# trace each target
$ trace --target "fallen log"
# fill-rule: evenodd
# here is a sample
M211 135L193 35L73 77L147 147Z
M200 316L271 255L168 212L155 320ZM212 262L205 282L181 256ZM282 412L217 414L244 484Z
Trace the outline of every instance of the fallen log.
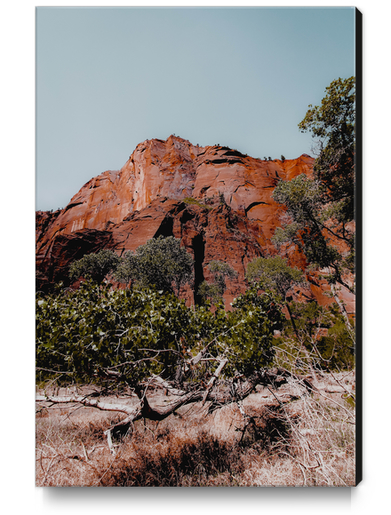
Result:
M115 424L105 431L106 438L111 452L115 453L115 445L112 440L119 440L128 434L134 422L144 419L160 422L176 412L181 407L191 403L201 402L205 404L209 401L208 414L228 404L241 402L254 391L257 385L270 386L275 389L286 383L293 378L307 388L311 387L310 383L283 369L267 370L262 370L247 378L239 376L227 381L221 381L218 390L214 388L221 372L227 361L223 358L207 385L196 387L190 390L180 390L171 385L171 383L158 376L153 376L144 388L138 388L138 400L136 404L131 406L124 404L104 402L95 396L70 395L66 396L37 395L36 401L56 404L77 403L87 407L91 407L106 411L114 411L126 414L126 418ZM175 399L163 406L151 406L147 396L148 388L152 385L157 385L166 389Z

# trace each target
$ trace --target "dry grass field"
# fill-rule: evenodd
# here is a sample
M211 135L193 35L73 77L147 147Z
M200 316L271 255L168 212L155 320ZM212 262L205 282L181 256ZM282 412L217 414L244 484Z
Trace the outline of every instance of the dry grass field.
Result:
M246 398L242 405L228 405L208 415L207 408L199 403L181 407L176 414L159 423L141 420L135 423L131 433L118 443L115 454L110 453L104 433L112 424L119 421L124 415L73 405L61 404L47 408L43 402L38 405L36 424L36 486L301 486L353 486L355 482L355 409L348 392L354 391L355 378L353 372L320 375L313 393L308 393L300 384L292 382L276 390L257 387L257 392ZM168 398L157 392L149 397L152 405L167 402Z

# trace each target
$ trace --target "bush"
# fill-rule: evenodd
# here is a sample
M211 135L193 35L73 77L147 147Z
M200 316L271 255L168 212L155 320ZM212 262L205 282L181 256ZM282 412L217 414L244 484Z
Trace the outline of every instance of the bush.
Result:
M221 305L212 313L208 306L189 308L173 294L150 289L113 290L107 285L99 286L90 281L85 281L77 291L61 291L57 294L38 298L36 311L37 365L37 375L39 380L56 377L63 382L77 381L82 382L99 381L99 371L110 368L121 371L124 383L134 385L152 374L161 374L167 378L173 378L179 364L196 354L209 342L208 353L213 358L225 353L229 359L229 365L224 370L226 374L233 375L238 372L248 374L260 368L271 364L273 357L273 331L281 316L271 295L260 296L254 304L248 295L238 299L232 311L227 313ZM210 360L199 373L214 370L217 365L215 360ZM193 380L201 379L196 376Z
M126 253L115 275L116 279L121 282L128 283L132 281L143 287L149 287L154 286L159 290L166 292L171 292L175 289L178 294L181 287L192 279L194 262L191 256L181 244L180 240L171 236L167 237L160 236L150 240L145 244L138 247L135 253L130 252Z
M210 210L212 209L211 207L204 203L199 200L192 197L187 197L183 199L183 202L187 205L196 205L202 208Z
M256 258L249 263L246 270L246 278L250 284L259 283L259 285L267 289L271 289L280 295L283 301L285 301L288 293L293 287L303 286L306 281L302 271L295 267L291 267L287 264L287 260L279 256L266 258L260 257Z
M100 368L112 367L127 362L136 362L144 359L136 366L129 366L127 371L132 377L132 382L136 382L148 372L159 373L165 368L166 374L170 372L176 360L173 353L167 352L159 359L148 361L159 349L179 351L183 329L191 326L191 311L172 294L166 294L153 290L112 290L107 286L100 287L90 281L85 281L77 291L71 292L64 291L59 294L38 300L37 311L37 367L50 369L62 374L71 375L76 381L89 382Z
M209 298L212 302L216 304L223 301L223 295L226 289L226 278L233 279L237 277L237 272L227 263L216 260L214 260L209 263L208 267L213 276L213 283L209 283L205 281L201 283L198 290L198 294L205 299Z
M278 347L288 356L295 357L292 361L289 357L284 366L290 369L298 360L304 362L310 355L314 368L335 371L350 370L354 368L355 360L354 342L348 331L344 318L340 313L338 306L334 304L327 308L320 306L316 301L305 303L290 303L291 313L295 320L296 335L287 319L284 323L282 337L278 339ZM296 351L303 344L309 353L306 357ZM300 337L300 343L296 338Z
M119 256L113 251L107 249L103 249L96 253L87 254L80 259L72 263L70 267L69 274L71 279L75 280L81 277L90 278L98 282L102 282L105 277L116 269L120 261Z

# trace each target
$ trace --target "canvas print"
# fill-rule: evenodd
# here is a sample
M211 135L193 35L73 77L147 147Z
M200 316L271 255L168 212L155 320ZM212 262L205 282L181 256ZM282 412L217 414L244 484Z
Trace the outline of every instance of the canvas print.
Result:
M360 165L360 47L361 14L354 8L38 8L36 14L36 486L156 487L355 486L361 479L360 441Z

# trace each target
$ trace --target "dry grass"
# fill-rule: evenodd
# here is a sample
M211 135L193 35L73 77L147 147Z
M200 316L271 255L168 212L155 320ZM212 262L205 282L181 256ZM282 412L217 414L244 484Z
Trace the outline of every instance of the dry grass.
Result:
M355 441L354 408L346 401L344 387L351 388L354 383L352 374L341 374L334 378L325 375L319 385L319 390L310 396L299 384L291 384L275 392L263 389L247 398L241 410L235 405L227 406L209 416L199 404L181 408L178 416L172 416L160 423L138 421L135 425L132 434L120 443L115 456L110 454L103 432L122 417L88 408L59 407L41 411L37 416L36 433L36 482L38 486L351 486L355 484ZM162 397L151 400L161 403Z

